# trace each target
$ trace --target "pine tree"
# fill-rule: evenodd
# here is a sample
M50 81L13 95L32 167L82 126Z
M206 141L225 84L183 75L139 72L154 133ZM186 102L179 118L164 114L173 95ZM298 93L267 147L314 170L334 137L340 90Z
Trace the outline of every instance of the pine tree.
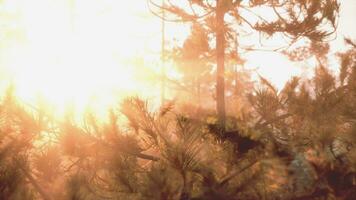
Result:
M338 2L334 0L314 1L307 1L303 0L297 1L276 1L272 0L262 1L250 1L246 2L239 0L228 0L206 1L198 0L179 2L173 1L169 1L162 6L153 0L149 0L149 6L154 14L168 21L173 21L201 23L208 27L210 32L215 34L215 50L217 70L216 77L216 108L220 125L225 129L225 85L224 81L225 65L225 52L227 47L232 39L231 35L235 27L248 27L249 31L256 31L264 33L269 37L277 33L281 33L290 39L290 43L294 43L299 39L304 37L312 41L322 41L333 33L336 28L336 17L339 7ZM275 20L261 16L254 8L265 8L275 16ZM257 22L254 22L247 18L244 11L250 12L257 16ZM164 16L159 12L163 10L166 14ZM326 25L332 29L326 28L325 23ZM233 20L228 19L233 18Z

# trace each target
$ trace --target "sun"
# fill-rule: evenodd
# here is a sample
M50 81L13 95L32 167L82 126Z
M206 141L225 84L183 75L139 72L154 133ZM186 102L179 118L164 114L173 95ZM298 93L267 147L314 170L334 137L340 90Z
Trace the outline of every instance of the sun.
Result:
M26 102L32 102L39 96L43 97L61 111L69 104L73 104L81 110L90 105L100 108L114 104L121 98L138 93L145 93L143 86L137 79L137 68L145 67L127 61L133 59L138 55L148 55L143 44L152 42L145 38L138 39L138 34L148 26L152 27L152 23L144 25L142 18L136 16L137 9L146 9L142 3L138 6L134 4L124 4L120 1L106 0L102 1L86 0L72 0L64 1L60 0L42 1L37 0L27 1L16 0L5 2L7 11L18 18L15 24L20 35L13 35L15 42L9 45L6 58L3 64L16 87L16 94ZM153 48L159 49L160 45L158 41ZM159 31L159 21L155 20L153 24L157 23L157 30Z

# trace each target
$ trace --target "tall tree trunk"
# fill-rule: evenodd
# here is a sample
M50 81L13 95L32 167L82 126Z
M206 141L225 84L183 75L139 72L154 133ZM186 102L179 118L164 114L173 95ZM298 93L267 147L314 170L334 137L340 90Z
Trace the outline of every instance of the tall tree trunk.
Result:
M223 2L222 0L217 0L216 15L216 22L217 26L216 35L216 51L217 63L216 86L216 106L219 123L223 131L225 128L225 92L224 69L224 63L225 49L224 26L224 17L225 13L224 9Z
M165 102L165 84L166 79L165 68L165 22L163 18L165 17L165 11L166 10L162 9L162 13L163 17L161 21L161 58L161 95L161 106L163 106ZM165 2L165 0L162 0L162 7L164 6Z
M238 64L236 64L238 63L234 64L234 69L235 81L234 79L235 83L235 95L237 96L239 91L237 90L239 90L238 81ZM237 57L239 53L238 50L238 35L236 32L235 44L236 52ZM238 61L240 61L239 59Z

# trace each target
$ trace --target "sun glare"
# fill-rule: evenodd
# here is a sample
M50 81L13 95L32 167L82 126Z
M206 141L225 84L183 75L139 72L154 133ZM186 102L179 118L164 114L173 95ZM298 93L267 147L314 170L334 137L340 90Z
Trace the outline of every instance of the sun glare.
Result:
M2 25L7 31L2 33L1 37L0 74L0 80L5 77L7 81L15 84L18 96L28 102L32 102L39 96L43 97L61 111L69 102L82 110L89 105L100 108L110 106L126 96L135 95L158 98L159 94L159 80L161 43L161 20L150 13L146 4L141 1L132 1L128 3L116 0L30 0L7 0L2 2ZM283 56L271 53L252 52L247 55L246 68L257 68L258 73L267 78L280 89L291 76L303 73L301 68L297 68ZM182 26L175 23L166 23L166 41L177 39L181 41L189 34L189 25ZM166 73L174 78L180 76L171 66L166 66ZM254 42L256 38L248 40Z
M9 45L5 63L6 68L16 86L18 96L27 101L33 101L39 94L60 109L69 103L73 103L78 107L84 107L90 104L106 104L113 104L118 98L137 93L139 90L143 90L142 85L133 75L137 76L135 68L142 68L143 63L130 61L138 55L146 55L142 44L145 40L138 40L136 35L144 29L146 25L136 26L143 19L134 15L135 10L128 5L123 6L121 2L108 0L98 3L92 0L62 1L57 0L49 1L36 0L32 1L15 0L7 3L7 12L19 18L16 25L21 34L13 39L17 41ZM159 42L154 48L160 49ZM23 41L18 37L24 37Z

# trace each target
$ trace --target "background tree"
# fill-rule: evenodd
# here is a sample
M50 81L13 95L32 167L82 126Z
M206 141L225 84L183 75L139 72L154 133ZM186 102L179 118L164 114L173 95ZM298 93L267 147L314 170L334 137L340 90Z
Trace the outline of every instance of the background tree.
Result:
M201 106L201 95L204 94L209 95L209 91L202 88L204 86L206 86L210 79L210 72L212 67L211 62L211 58L212 54L211 49L209 45L209 38L207 30L199 23L193 23L191 27L191 32L184 42L182 47L176 46L172 49L170 58L171 57L175 63L179 72L183 73L183 80L176 81L175 83L179 85L183 89L185 93L189 95L189 102L192 99L196 100L197 105Z
M268 37L277 34L287 37L289 44L296 42L298 39L305 38L312 40L322 41L335 32L336 26L336 18L339 6L337 0L324 0L320 1L302 0L284 0L280 1L272 0L255 0L251 1L231 0L197 0L175 1L168 1L162 6L153 0L148 0L151 11L156 15L168 21L172 21L191 22L205 24L215 36L216 76L216 108L220 124L224 130L225 122L225 84L224 80L225 64L225 53L227 45L231 42L231 34L246 26L250 32L257 31L263 33ZM269 12L274 16L272 17L263 16L263 12ZM262 13L255 8L264 8ZM247 16L251 14L258 17L252 18ZM166 13L163 17L162 13L163 9Z

